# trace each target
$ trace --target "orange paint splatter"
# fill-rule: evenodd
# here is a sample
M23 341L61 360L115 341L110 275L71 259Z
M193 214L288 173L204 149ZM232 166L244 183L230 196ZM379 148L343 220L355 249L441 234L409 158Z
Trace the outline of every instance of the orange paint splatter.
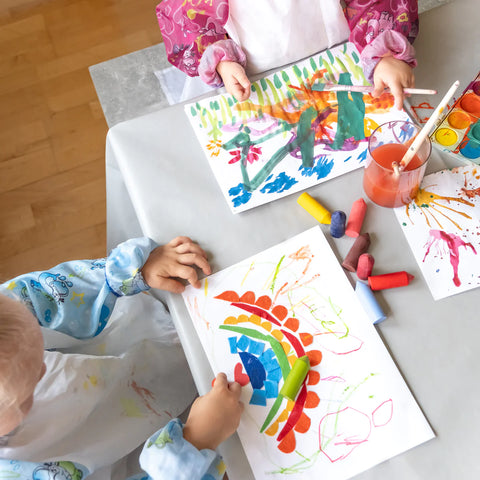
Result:
M292 453L295 449L296 445L296 441L294 432L290 431L282 440L278 445L278 449L284 453Z
M239 302L241 302L249 304L254 304L255 302L255 297L256 299L254 292L250 291L247 291L240 297Z
M157 412L150 404L150 400L155 400L155 397L151 391L145 388L141 387L134 381L133 380L130 384L132 388L141 398L146 407L157 416L161 416L161 413Z
M254 304L266 310L269 310L272 304L272 301L269 296L263 295L264 296L260 296Z
M314 370L310 370L308 374L307 385L315 385L319 383L320 379L320 373Z
M437 225L442 229L444 228L435 215L435 213L444 217L451 222L458 228L462 230L459 224L440 210L440 208L456 213L466 218L471 219L472 217L465 213L439 203L440 200L449 202L453 201L474 207L474 204L466 200L459 197L450 197L438 195L434 193L421 188L420 188L414 200L415 205L424 213L425 219L428 226L432 227L429 220L428 215L430 215ZM406 213L410 220L409 210L410 206L406 205Z
M234 291L226 291L213 298L232 302L238 302L239 298L238 294Z
M271 312L276 317L281 321L284 320L288 313L288 309L282 305L278 305L274 307Z
M311 424L311 420L303 411L299 419L294 428L295 431L299 433L306 433L310 428Z
M284 324L285 327L295 332L296 331L298 330L299 326L299 321L297 318L291 317L289 318L288 318Z
M315 366L321 363L322 358L322 354L321 351L317 350L312 350L307 352L307 355L309 359L310 363L311 366Z
M312 335L309 333L301 333L299 334L301 342L305 346L307 346L313 343L313 335Z
M472 189L461 188L461 193L468 197L466 198L473 198L477 196L480 196L480 188Z
M307 397L305 403L305 408L309 409L310 408L315 408L319 405L320 401L320 399L316 393L312 391L308 391L310 392L307 392Z

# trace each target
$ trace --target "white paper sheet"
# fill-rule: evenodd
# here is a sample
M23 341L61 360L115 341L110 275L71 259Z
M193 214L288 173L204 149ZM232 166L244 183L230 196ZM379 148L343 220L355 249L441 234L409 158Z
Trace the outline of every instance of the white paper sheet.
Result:
M415 200L407 206L395 209L396 215L405 234L414 255L435 300L475 288L480 287L480 166L465 166L450 170L446 169L424 177L420 190Z
M374 129L383 123L394 120L410 120L404 111L390 111L393 104L393 97L386 93L376 100L367 94L358 93L315 91L315 85L331 82L344 84L367 85L354 44L347 43L302 61L296 65L266 77L252 84L252 93L248 101L239 103L230 95L224 94L186 105L185 110L213 172L233 213L237 213L305 189L363 166L367 149L367 140Z
M316 478L347 479L389 458L430 439L434 435L372 324L365 315L346 276L318 226L205 279L202 289L187 288L183 296L214 373L224 371L231 380L247 382L242 391L242 399L246 406L238 432L247 457L257 480L287 479L292 480ZM311 371L297 398L296 406L281 397L278 411L267 424L264 433L260 431L294 360L306 353L312 360ZM293 415L300 419L280 443L277 438ZM323 357L318 365L318 351Z

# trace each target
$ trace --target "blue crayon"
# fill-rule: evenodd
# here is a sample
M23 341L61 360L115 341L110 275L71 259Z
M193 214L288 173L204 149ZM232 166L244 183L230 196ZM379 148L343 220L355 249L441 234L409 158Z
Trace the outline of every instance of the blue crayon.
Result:
M332 237L337 238L341 238L345 234L346 214L342 211L334 211L331 215L330 233Z
M356 285L355 292L357 296L367 315L374 325L375 324L379 323L386 319L386 316L377 301L372 290L370 288L366 283L357 280Z

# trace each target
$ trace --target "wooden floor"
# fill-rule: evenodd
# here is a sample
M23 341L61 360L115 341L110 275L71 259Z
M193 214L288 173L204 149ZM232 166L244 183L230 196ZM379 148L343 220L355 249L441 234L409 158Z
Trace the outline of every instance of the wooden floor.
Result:
M0 283L21 273L50 267L65 260L100 257L106 255L105 170L105 138L108 129L88 69L91 65L159 43L161 39L155 16L155 6L158 0L0 0Z

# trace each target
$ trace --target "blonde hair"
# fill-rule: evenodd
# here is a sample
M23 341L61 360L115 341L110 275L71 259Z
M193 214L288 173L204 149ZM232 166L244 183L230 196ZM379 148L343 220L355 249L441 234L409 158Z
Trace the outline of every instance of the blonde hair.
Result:
M31 323L32 325L32 314L21 302L0 294L0 413L17 402L16 394L10 387L13 379L22 378L27 367L25 362L23 353L33 344Z

